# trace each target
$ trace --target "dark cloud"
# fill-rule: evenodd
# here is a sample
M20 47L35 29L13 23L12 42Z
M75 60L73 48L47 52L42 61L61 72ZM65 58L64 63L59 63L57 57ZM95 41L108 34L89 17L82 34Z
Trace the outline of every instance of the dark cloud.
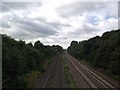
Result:
M23 21L22 21L19 23L21 28L22 28L31 32L38 33L40 33L44 35L44 36L48 35L46 36L53 35L54 35L58 32L53 29L55 28L45 23L32 21L30 20L25 20Z
M19 30L14 30L16 31L12 33L14 37L20 37L26 39L30 38L36 35L36 37L49 37L51 35L55 35L57 34L57 30L56 32L55 27L45 22L40 22L42 21L37 22L39 21L36 22L36 20L32 19L25 17L27 18L22 18L18 16L15 14L14 13L12 18L11 19L13 20L10 20L10 16L9 18L5 18L5 16L3 21L2 24L4 25L0 27L7 28L11 28L11 26L7 23L10 22L12 26L16 27L18 28L14 28Z
M28 40L36 38L37 36L33 34L33 33L26 30L24 30L20 29L20 31L18 28L17 30L11 33L11 37L12 36L18 39Z

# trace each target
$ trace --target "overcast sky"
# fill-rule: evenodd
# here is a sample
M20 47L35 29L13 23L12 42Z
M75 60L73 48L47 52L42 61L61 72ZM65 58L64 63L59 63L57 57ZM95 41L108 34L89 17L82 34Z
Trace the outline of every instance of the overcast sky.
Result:
M38 2L4 2L0 3L0 6L2 6L2 10L0 10L0 22L1 20L0 24L0 33L9 35L17 39L21 39L27 41L25 42L30 42L34 43L35 41L40 40L43 44L48 45L58 44L66 48L69 46L71 41L74 40L79 41L86 40L97 35L101 36L104 32L116 29L118 29L118 5L117 0L116 1L114 0L110 2L82 2L78 0L74 1L75 0L41 0Z

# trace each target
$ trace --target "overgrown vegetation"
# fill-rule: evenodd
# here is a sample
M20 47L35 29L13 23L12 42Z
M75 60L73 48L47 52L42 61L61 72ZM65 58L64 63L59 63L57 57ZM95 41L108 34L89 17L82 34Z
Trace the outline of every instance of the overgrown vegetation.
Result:
M65 78L68 88L75 88L75 84L72 76L70 72L69 67L66 61L66 58L63 56L62 62L64 70L64 74Z
M120 29L118 30L116 30L104 33L101 37L97 36L88 40L79 42L75 41L72 41L70 46L69 46L67 50L71 55L80 60L83 59L84 59L89 62L90 62L92 66L97 67L102 69L107 73L110 75L114 76L115 77L119 80L120 80Z
M50 60L49 58L53 56L58 54L58 52L61 52L61 54L63 50L61 46L56 45L52 46L47 46L43 45L40 41L36 41L34 45L32 45L32 43L25 44L25 43L26 42L21 40L17 41L10 37L6 35L2 35L2 76L3 88L25 88L30 86L34 80L44 72L45 72L45 68L49 63L50 65Z

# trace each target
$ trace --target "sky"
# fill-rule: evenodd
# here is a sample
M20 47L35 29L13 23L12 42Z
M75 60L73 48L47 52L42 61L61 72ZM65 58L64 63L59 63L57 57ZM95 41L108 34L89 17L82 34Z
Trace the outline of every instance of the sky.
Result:
M93 37L98 35L101 36L104 32L118 29L118 0L98 0L99 2L87 0L83 1L79 0L40 0L29 1L23 2L22 0L18 2L17 2L10 0L4 0L4 3L3 0L0 4L0 8L1 6L2 8L0 11L0 33L5 34L11 36L17 40L21 39L25 41L27 42L25 43L31 42L33 43L39 40L45 45L59 45L63 47L63 48L67 48L73 40L78 41L86 40Z

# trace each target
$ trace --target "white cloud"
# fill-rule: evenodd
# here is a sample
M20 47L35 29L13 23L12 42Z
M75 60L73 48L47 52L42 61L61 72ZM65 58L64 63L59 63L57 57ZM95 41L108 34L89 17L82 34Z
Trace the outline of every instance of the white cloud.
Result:
M96 27L99 28L100 31L98 32L100 36L101 35L106 31L114 30L118 29L118 19L110 18L111 19L101 21L101 23L100 21Z
M11 2L7 3L6 1L3 6L3 10L5 10L0 16L0 20L3 19L2 24L0 27L1 28L2 26L2 30L0 30L1 33L5 33L14 37L14 38L26 40L27 42L31 41L32 42L36 42L34 41L39 40L45 44L53 45L54 44L58 44L64 47L65 48L67 48L71 41L74 40L80 41L83 40L88 39L94 36L99 35L106 31L116 29L118 28L118 19L117 21L118 15L118 4L115 2L107 3L103 2L96 2L92 3L84 2L77 1L73 2L73 0L58 0L60 1L52 0L42 0L38 2L40 3L33 2L35 3L27 3L22 2L22 4L18 2L19 3Z

